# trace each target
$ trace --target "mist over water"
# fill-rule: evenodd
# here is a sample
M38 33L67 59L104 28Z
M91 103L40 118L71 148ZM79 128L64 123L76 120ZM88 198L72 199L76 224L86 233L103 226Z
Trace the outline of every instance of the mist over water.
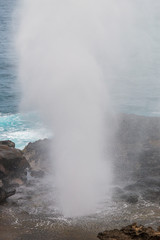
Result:
M156 83L159 70L154 64L159 57L157 51L156 33L156 29L152 30L151 23L158 15L154 14L160 5L157 0L153 3L149 1L112 0L88 1L42 0L24 0L20 2L19 27L16 42L19 61L19 79L23 93L21 109L39 110L43 119L54 135L54 139L51 151L53 171L53 181L57 188L58 205L65 216L80 216L95 212L99 203L103 201L106 195L110 195L110 184L113 178L112 169L112 158L109 150L113 133L115 128L114 122L112 97L114 89L118 89L120 102L123 94L129 99L137 90L136 86L144 83L151 87L154 78ZM125 87L131 84L133 88ZM137 94L140 96L140 87ZM143 90L142 95L146 96Z

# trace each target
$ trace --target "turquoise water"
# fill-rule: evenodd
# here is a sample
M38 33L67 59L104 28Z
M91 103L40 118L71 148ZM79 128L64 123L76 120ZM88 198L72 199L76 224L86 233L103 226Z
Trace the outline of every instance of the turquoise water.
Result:
M123 67L118 66L118 62L115 62L114 68L117 75L108 77L111 82L110 93L112 101L112 105L115 111L121 112L134 113L139 115L156 116L160 116L160 34L160 3L156 0L152 3L147 0L144 8L144 1L138 1L134 1L137 6L137 14L135 23L131 29L128 27L127 35L122 40L123 48L128 50L124 51ZM35 113L20 113L18 109L20 100L20 91L19 87L16 83L17 77L16 68L16 57L12 47L13 39L12 35L13 27L13 12L16 8L17 0L1 0L0 3L0 140L8 139L13 140L18 148L23 148L28 142L36 140L40 138L44 138L50 135L49 131L44 126Z
M9 139L14 142L16 143L16 147L22 149L24 148L24 146L31 142L35 141L39 139L43 139L50 136L49 130L46 129L35 113L28 113L24 114L18 113L12 113L14 114L8 113L10 114L4 114L0 115L0 130L1 134L0 136L1 140Z

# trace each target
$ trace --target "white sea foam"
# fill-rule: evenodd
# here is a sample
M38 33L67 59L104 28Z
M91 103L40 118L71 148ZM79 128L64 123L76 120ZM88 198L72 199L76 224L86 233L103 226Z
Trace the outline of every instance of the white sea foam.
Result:
M27 142L33 142L39 139L43 139L45 138L52 137L50 132L49 131L43 124L40 120L36 113L29 113L27 114L2 114L0 117L0 122L1 140L5 140L8 139L14 142L15 142L17 148L22 149L29 143Z

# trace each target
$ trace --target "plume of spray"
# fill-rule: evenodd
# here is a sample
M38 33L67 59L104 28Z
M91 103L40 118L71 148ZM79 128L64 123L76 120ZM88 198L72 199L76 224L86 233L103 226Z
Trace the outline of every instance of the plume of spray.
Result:
M53 166L53 180L57 188L57 194L60 209L65 216L77 216L89 214L95 211L99 202L103 201L105 194L109 194L110 183L112 178L112 171L110 155L107 149L110 141L111 132L114 127L112 121L111 106L106 78L104 71L109 77L117 65L123 50L119 47L119 41L121 37L121 27L125 21L129 18L131 6L127 0L117 1L119 0L83 0L79 1L69 0L23 0L20 5L19 26L16 42L19 61L19 80L21 84L23 96L21 107L31 109L38 109L42 117L54 135L52 158ZM123 59L121 59L121 66L123 66ZM125 11L126 5L128 11Z

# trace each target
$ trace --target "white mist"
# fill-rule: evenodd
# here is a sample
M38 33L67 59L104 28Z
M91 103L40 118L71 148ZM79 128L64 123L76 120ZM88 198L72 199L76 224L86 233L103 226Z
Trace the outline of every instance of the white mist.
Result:
M121 27L130 14L128 1L121 1L89 0L74 1L70 0L21 0L19 27L17 41L17 47L19 59L19 78L23 93L22 108L34 109L38 109L46 123L54 134L54 139L53 146L51 150L53 171L53 181L57 188L56 192L60 209L64 215L69 217L89 214L95 212L100 202L104 200L105 194L109 194L110 183L112 179L112 171L110 155L108 149L111 141L110 137L114 126L110 109L111 106L108 94L108 85L103 73L108 71L108 76L113 72L114 68L120 60L123 69L124 63L120 58L122 49L119 46L119 40L121 36L119 27ZM124 11L126 6L128 11Z

